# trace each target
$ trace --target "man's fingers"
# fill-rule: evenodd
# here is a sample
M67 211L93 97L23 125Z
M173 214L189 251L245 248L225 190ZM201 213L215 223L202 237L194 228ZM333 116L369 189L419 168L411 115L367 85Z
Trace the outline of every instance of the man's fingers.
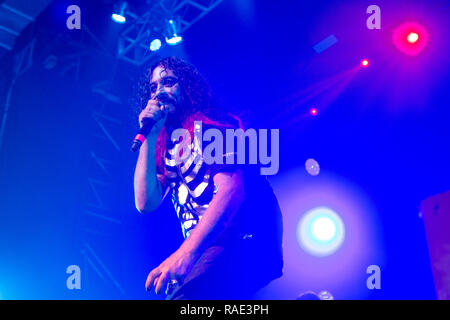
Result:
M158 101L154 100L149 100L146 106L146 109L149 109L154 108L159 106L159 105Z
M147 278L146 285L146 289L147 291L150 290L155 281L155 280L161 273L157 267L156 269L152 270L149 274Z
M152 277L152 273L151 271L147 277L145 285L145 287L147 291L150 290L150 284L152 280L151 281Z
M158 294L161 292L162 288L166 288L169 278L169 273L167 272L165 272L161 274L157 282L155 290L156 294Z

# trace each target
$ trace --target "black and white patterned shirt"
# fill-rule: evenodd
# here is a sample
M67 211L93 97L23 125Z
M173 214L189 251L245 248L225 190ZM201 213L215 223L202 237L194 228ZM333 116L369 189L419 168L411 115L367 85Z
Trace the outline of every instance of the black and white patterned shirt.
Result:
M271 246L276 245L281 245L282 221L278 202L266 177L259 174L259 168L249 165L227 164L230 157L236 160L236 149L229 153L224 144L222 149L224 153L219 155L222 159L222 164L215 163L211 164L207 163L203 156L203 148L207 146L197 139L202 135L194 134L191 144L191 151L186 158L180 161L177 157L183 147L183 142L167 141L165 160L165 179L175 211L181 224L183 235L187 238L205 213L218 189L213 180L214 175L220 172L240 169L243 177L245 192L245 200L221 237L218 243L224 243L238 239L254 239L254 241L265 242ZM203 126L203 129L208 129L208 126Z
M200 220L207 209L214 195L218 191L214 184L212 173L213 165L206 164L202 155L201 144L195 136L191 144L191 152L187 158L183 161L177 160L176 155L180 153L182 143L178 142L168 142L165 160L165 173L168 185L170 188L172 202L181 224L184 237L187 238Z
M265 273L268 280L281 276L283 263L282 252L282 217L278 202L266 177L260 175L258 168L245 165L226 164L228 157L235 157L236 153L232 152L223 154L223 164L210 164L205 162L202 149L204 145L197 140L198 135L194 134L190 155L181 161L177 158L183 143L168 141L164 160L165 170L165 183L169 188L169 194L182 227L182 231L185 239L189 236L207 210L214 196L218 191L212 179L217 172L241 170L244 183L245 199L229 224L227 228L215 242L215 246L224 246L236 244L240 247L246 247L251 246L249 259L256 261L270 261L270 263L263 263L254 274L262 279Z

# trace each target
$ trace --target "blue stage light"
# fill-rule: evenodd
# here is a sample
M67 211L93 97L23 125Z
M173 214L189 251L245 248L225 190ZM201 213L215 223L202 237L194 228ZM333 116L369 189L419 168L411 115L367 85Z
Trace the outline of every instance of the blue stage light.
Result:
M126 22L125 11L127 7L127 2L123 1L120 5L116 6L116 10L115 11L111 16L112 20L117 23L122 24Z
M125 16L119 15L121 14L114 14L116 13L112 14L112 20L118 23L122 24L126 22L126 20Z
M171 19L167 21L167 35L165 38L167 44L172 45L176 45L182 42L183 38L178 34L179 26L179 25L175 20Z
M162 44L160 39L155 39L151 41L150 46L150 50L152 51L156 51L160 49Z
M170 38L166 37L166 43L168 43L170 45L176 45L180 43L181 41L182 43L183 38L180 36L174 35L174 36Z
M345 229L342 221L338 214L329 208L325 207L317 207L305 213L297 226L297 239L301 247L306 251L315 256L321 257L330 255L340 248L345 238Z

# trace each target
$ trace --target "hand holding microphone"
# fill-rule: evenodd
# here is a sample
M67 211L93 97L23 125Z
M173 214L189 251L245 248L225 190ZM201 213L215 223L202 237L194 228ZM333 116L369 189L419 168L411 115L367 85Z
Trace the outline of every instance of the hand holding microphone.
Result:
M157 136L163 127L167 116L168 105L172 103L170 97L164 92L160 92L155 98L148 101L147 105L141 112L139 116L139 120L140 128L137 133L134 139L131 149L133 151L137 151L146 139L147 135L152 134Z

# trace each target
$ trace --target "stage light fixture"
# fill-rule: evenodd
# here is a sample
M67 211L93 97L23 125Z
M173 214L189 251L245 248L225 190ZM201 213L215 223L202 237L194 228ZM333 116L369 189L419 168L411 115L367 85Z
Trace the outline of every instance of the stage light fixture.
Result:
M318 241L328 241L332 239L336 234L336 227L333 221L328 217L321 217L316 219L315 219L311 226L312 234Z
M368 59L363 59L361 62L361 66L363 67L367 67L371 64L370 63Z
M158 51L161 47L162 44L160 39L156 38L157 39L152 40L150 44L150 50L153 51Z
M329 208L325 207L317 207L305 213L298 224L297 229L297 238L300 245L307 252L315 256L322 257L330 255L337 251L344 241L345 235L345 229L342 221L338 214Z
M168 19L166 25L166 32L167 34L165 38L167 44L172 45L176 45L182 42L183 38L179 35L179 23L174 19Z
M414 43L418 41L419 37L418 33L412 32L407 36L407 41L410 43Z
M312 158L310 158L306 160L305 164L305 168L308 173L312 176L317 176L320 172L320 166L318 162L314 159Z
M427 31L425 27L415 22L406 22L395 28L392 34L392 40L395 46L402 52L406 54L411 56L416 55L423 51L427 44L429 36Z
M116 6L117 10L111 15L112 20L117 23L122 24L126 22L125 9L126 11L127 6L127 2L123 1L124 2L121 2L117 5Z
M312 108L310 109L310 113L312 116L316 116L318 114L318 110L316 108Z

